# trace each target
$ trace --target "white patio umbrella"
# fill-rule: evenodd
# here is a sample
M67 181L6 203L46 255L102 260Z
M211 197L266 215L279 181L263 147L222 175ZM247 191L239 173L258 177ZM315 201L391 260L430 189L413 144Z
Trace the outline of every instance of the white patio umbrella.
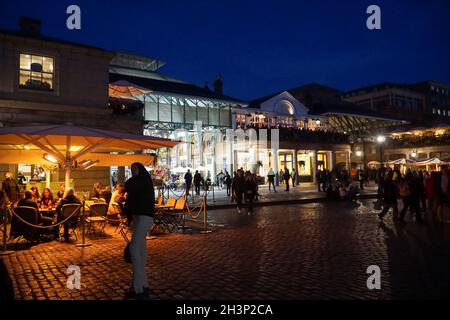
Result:
M0 128L0 151L4 154L13 151L21 150L26 153L29 150L42 152L42 156L51 162L58 163L61 167L65 168L65 182L67 187L69 187L71 173L71 169L74 165L75 161L79 162L83 161L86 156L94 154L92 161L101 160L94 158L96 152L100 153L140 151L148 149L154 149L166 147L171 148L180 142L178 141L149 136L84 127L68 125L50 125L46 126L12 127L4 127ZM113 159L113 156L103 156L107 158Z

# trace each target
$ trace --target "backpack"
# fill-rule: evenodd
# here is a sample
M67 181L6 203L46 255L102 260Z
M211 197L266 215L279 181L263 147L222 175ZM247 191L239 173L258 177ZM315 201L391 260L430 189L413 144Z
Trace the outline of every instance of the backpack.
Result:
M399 193L401 197L408 197L410 195L410 191L408 183L404 182L402 184L401 182L399 189Z

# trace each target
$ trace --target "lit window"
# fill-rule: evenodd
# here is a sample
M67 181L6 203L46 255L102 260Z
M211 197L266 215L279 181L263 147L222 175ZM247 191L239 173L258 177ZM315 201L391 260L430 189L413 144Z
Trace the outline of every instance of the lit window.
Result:
M434 114L436 114L436 109L434 107L432 110L433 115Z
M41 56L25 54L20 54L19 86L20 88L41 90L46 91L53 91L54 63L54 59L50 57Z

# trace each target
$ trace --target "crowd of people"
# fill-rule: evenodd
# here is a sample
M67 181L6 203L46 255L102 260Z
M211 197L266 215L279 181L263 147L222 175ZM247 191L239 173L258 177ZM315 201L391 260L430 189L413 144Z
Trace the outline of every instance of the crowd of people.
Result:
M413 171L408 168L406 172L403 176L399 169L390 169L380 168L378 175L379 196L383 199L383 208L378 217L382 220L391 208L393 212L393 219L402 223L406 223L405 217L408 212L412 212L415 216L417 223L423 223L423 215L430 214L439 222L444 222L444 208L450 204L450 178L447 166L442 166L440 171ZM403 205L399 214L399 199Z
M258 187L256 174L252 174L250 171L246 171L242 168L234 172L234 176L231 182L231 193L230 195L231 201L236 202L237 210L238 214L241 214L243 208L244 202L247 206L249 215L253 213L253 201L258 199Z
M12 174L7 172L0 191L0 200L2 212L6 210L6 206L10 204L13 208L26 206L33 208L42 213L37 216L41 220L37 223L49 224L44 220L52 216L52 212L55 212L57 223L63 220L62 211L63 204L81 204L81 200L76 196L74 188L66 188L64 183L60 185L56 194L49 188L45 187L40 194L38 186L33 186L27 191L25 185L17 183ZM102 183L96 182L85 200L96 200L103 199L104 203L108 204L110 209L112 203L117 203L122 209L125 202L125 189L124 184L117 183L113 194L109 186L103 187ZM69 228L68 224L64 224L64 228L63 239L69 240ZM55 228L53 231L54 238L59 238L59 229ZM12 221L12 217L4 214L8 221Z

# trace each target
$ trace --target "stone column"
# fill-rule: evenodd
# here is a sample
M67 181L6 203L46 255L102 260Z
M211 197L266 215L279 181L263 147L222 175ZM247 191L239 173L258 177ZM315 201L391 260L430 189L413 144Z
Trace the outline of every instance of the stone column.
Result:
M350 151L346 151L346 166L349 173L350 173L351 169L351 158Z
M297 154L298 150L296 149L294 149L293 154L293 167L295 170L295 185L297 185L299 184L298 177L299 177L298 172L298 165Z
M317 181L317 152L318 151L314 150L312 152L311 163L312 161L312 175L313 181L316 185Z
M272 168L274 171L276 175L276 179L275 183L277 187L279 184L279 176L278 159L278 148L273 148L271 149L272 159Z
M336 164L336 153L335 151L331 151L330 154L330 159L329 163L330 163L329 169L330 171L333 170L333 169Z
M187 156L187 164L186 162L187 167L192 167L193 165L191 157L191 139L188 131L186 129L185 136L185 140L187 143L187 152L186 150Z

